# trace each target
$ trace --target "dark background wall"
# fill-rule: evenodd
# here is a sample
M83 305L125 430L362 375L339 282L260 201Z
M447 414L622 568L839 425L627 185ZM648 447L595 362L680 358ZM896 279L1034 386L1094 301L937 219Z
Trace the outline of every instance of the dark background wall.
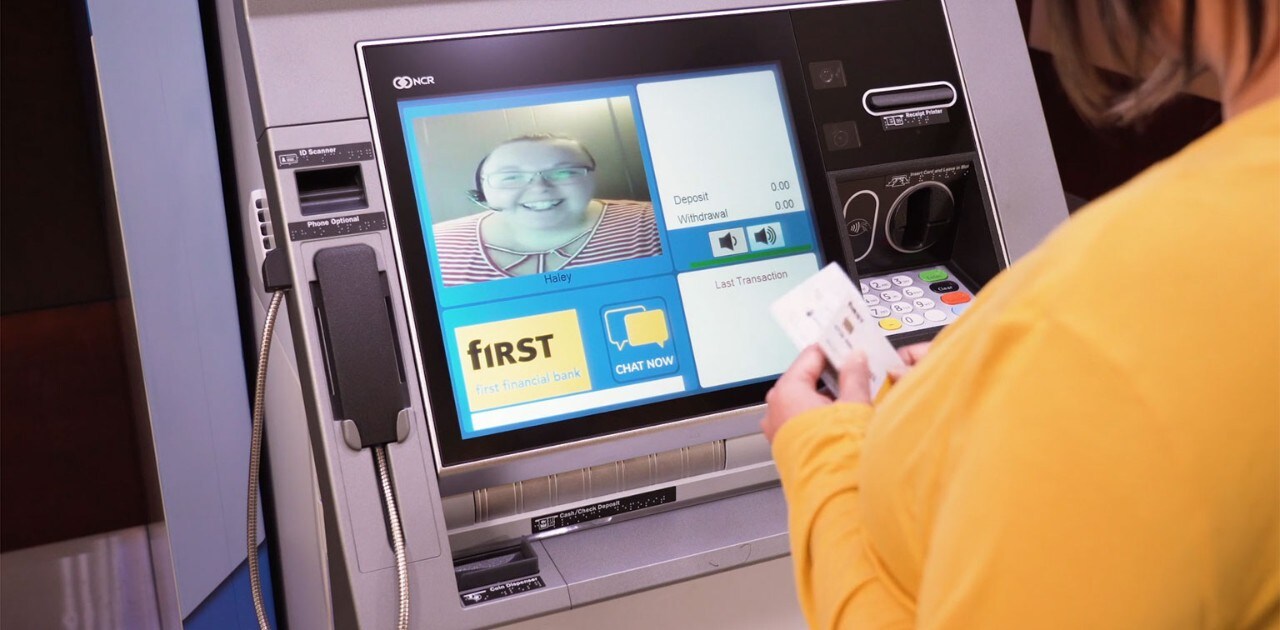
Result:
M0 200L0 502L0 551L73 538L145 523L146 511L118 310L118 293L113 285L97 103L83 4L68 0L36 3L8 2L0 6Z
M126 359L133 351L121 336L121 293L114 287L110 245L113 239L93 70L84 5L74 0L0 4L0 311L0 545L0 552L146 523L146 506ZM1139 130L1098 130L1083 124L1066 103L1046 53L1030 51L1064 186L1068 194L1087 200L1099 196L1159 159L1165 158L1218 123L1217 103L1190 97L1175 104ZM1026 26L1031 0L1018 0Z

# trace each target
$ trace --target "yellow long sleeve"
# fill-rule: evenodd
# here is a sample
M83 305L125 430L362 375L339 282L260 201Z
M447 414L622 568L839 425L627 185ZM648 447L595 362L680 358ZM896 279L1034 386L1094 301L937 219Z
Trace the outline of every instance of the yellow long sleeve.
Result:
M1280 205L1280 100L1234 120L1071 219L1036 251L989 284L964 316L941 335L929 356L875 407L835 405L795 417L778 432L773 447L788 504L799 597L813 628L1280 628Z
M833 405L794 419L781 429L776 439L775 458L789 492L789 524L798 590L804 615L812 628L853 627L909 627L911 611L901 605L902 596L895 597L877 569L874 555L867 548L859 512L858 479L846 465L856 462L860 456L871 407L855 405Z

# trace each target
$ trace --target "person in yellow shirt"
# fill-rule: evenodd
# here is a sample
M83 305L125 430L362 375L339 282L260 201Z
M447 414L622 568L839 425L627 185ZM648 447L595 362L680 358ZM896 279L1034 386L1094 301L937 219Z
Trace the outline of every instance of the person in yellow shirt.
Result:
M1058 56L1080 52L1080 15L1105 4L1113 40L1179 48L1138 91L1111 97L1085 76L1087 64L1067 58L1061 72L1085 114L1137 119L1203 66L1220 80L1225 121L1220 127L1075 215L1033 252L991 282L964 316L939 336L926 356L872 408L864 359L841 368L838 399L833 401L815 388L824 361L817 349L806 349L770 392L764 424L787 496L797 588L806 619L814 628L1277 628L1280 619L1280 0L1215 2L1106 0L1063 1L1067 43Z

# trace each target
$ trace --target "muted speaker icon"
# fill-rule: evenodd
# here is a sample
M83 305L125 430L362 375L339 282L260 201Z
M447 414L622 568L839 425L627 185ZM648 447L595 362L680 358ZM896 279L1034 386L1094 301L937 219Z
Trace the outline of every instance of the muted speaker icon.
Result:
M708 232L711 254L715 257L730 256L747 253L750 240L747 232L742 227L717 230Z
M756 243L771 245L776 244L778 236L776 230L771 226L766 226L753 233L753 237Z

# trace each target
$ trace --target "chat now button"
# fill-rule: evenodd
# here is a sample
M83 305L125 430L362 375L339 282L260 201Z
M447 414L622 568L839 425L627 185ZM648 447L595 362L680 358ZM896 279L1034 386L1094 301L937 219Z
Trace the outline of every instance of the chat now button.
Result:
M607 306L601 312L608 341L611 374L616 382L623 383L650 379L675 373L680 370L667 319L667 309L664 299L655 297L627 303Z

